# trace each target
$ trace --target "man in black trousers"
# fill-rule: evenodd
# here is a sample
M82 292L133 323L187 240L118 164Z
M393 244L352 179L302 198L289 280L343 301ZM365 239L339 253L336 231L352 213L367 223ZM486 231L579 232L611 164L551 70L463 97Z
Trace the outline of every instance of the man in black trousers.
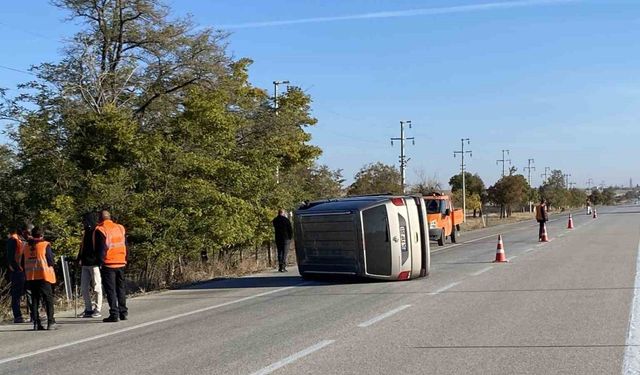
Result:
M272 221L275 233L275 240L277 249L279 269L277 270L280 272L287 272L286 268L287 253L293 234L292 226L290 220L286 216L286 212L284 209L280 209L277 216Z

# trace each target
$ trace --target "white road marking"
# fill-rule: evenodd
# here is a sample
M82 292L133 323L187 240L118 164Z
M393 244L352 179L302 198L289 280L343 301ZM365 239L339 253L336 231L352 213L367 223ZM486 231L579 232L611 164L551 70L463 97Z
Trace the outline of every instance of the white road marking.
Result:
M508 259L511 261L517 258L519 256L516 255L514 256L512 256Z
M527 252L530 252L534 250L534 248L529 248L525 250L525 254Z
M245 297L235 300L179 314L156 320L143 323L109 332L62 344L22 354L12 357L0 359L0 365L10 362L34 356L53 351L101 339L107 337L162 323L197 314L227 306L262 297L305 285L308 283L302 283L294 286L285 287Z
M335 340L325 340L292 355L270 365L258 371L251 374L252 375L266 375L271 373L310 354L319 350L335 342Z
M432 293L433 295L438 294L451 288L459 284L461 282L459 281L447 285L439 289Z
M411 306L412 305L404 305L377 316L365 322L358 324L358 327L363 328L370 326L376 323L397 313Z
M640 374L640 347L638 346L640 343L640 296L638 293L638 289L640 286L640 244L639 242L636 263L636 272L634 286L634 293L632 301L627 339L623 362L622 375Z
M477 276L492 269L494 267L490 266L489 266L471 274L473 276Z

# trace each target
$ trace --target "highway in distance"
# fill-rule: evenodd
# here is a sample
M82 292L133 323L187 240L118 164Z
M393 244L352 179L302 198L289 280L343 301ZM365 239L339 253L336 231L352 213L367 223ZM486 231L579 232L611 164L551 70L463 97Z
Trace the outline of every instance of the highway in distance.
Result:
M582 213L574 213L575 229L567 230L567 215L557 216L547 225L552 242L537 243L537 225L534 220L462 234L460 243L441 248L432 245L432 265L430 277L403 282L382 282L338 280L303 281L292 267L288 274L266 273L242 278L208 282L184 289L151 294L130 300L130 321L107 325L98 319L77 319L69 313L59 313L59 331L32 332L29 325L0 325L0 374L79 374L102 373L133 374L534 374L639 374L640 352L640 307L636 297L638 252L640 237L640 206L599 207L597 220ZM493 264L498 233L502 234L509 263Z

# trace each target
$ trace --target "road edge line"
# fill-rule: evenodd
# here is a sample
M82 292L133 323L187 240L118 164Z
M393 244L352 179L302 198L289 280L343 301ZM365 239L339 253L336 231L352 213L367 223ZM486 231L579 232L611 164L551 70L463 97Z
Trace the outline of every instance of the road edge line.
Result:
M0 365L22 359L27 358L57 350L89 342L146 327L162 323L216 309L258 298L291 289L300 286L306 285L308 283L301 283L301 284L277 289L245 297L235 300L187 312L143 323L109 332L88 337L63 344L58 345L22 354L12 357L0 359Z
M640 347L636 346L640 341L640 296L638 293L638 288L640 285L640 243L639 241L636 259L636 271L634 285L634 289L627 336L625 344L626 344L623 360L622 375L628 375L640 373Z

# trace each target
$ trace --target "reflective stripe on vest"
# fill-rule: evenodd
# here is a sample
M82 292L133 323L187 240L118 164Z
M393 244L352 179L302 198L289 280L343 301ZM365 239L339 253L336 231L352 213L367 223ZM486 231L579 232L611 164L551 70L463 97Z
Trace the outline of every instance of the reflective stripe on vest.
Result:
M9 237L16 242L16 246L15 250L14 259L19 268L20 267L22 255L24 251L24 247L25 245L18 235L17 234L13 234ZM10 265L9 266L10 271L14 271ZM22 271L21 269L18 270Z
M106 220L100 224L95 228L104 235L107 249L104 261L104 265L111 268L116 268L126 266L126 253L125 230L123 226L115 223L110 220Z
M52 284L56 284L56 277L53 267L49 266L46 257L46 251L48 246L50 246L49 242L45 241L39 241L33 245L27 244L24 248L24 260L25 276L27 281L39 280L43 280Z

